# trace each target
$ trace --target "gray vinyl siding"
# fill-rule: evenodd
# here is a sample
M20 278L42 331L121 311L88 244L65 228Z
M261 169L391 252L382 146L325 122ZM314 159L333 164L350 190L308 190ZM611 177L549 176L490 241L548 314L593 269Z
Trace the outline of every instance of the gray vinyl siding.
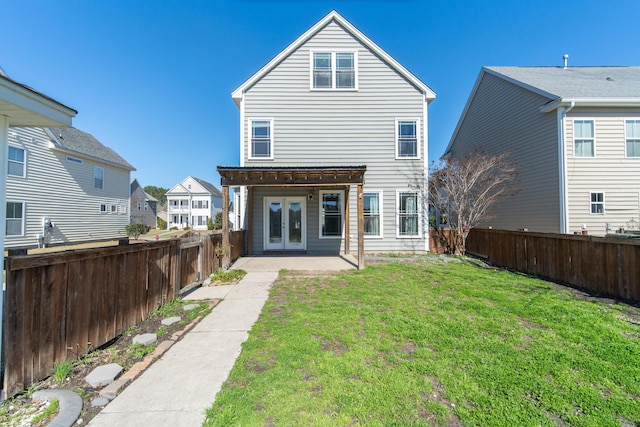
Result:
M519 181L518 186L521 190L517 195L504 200L491 211L492 218L482 225L500 229L527 229L531 231L552 232L560 232L560 208L558 152L558 122L556 112L542 113L539 108L550 100L492 75L485 73L479 82L474 96L469 105L465 116L451 145L451 152L453 156L479 149L489 153L507 152L519 168Z
M146 211L144 209L147 196L142 187L135 185L130 196L131 201L130 205L131 223L139 223L144 224L152 228L156 228L157 222L156 209L157 211L157 203L152 201L148 201L148 207ZM139 211L136 204L140 203L140 209Z
M9 144L18 146L26 150L26 178L7 176L7 201L25 202L25 232L23 236L6 236L4 245L8 248L37 246L37 235L43 233L42 222L44 216L49 216L55 225L48 245L64 244L117 238L125 236L125 228L129 221L129 192L130 172L77 155L73 157L83 160L82 164L66 161L67 154L49 149L49 139L42 128L11 128L9 134ZM104 168L104 186L102 190L93 188L93 169L95 165ZM125 213L107 214L100 214L100 204L124 206Z
M585 224L590 235L605 235L608 222L614 231L632 221L640 222L640 158L625 158L626 143L625 120L640 120L640 109L607 109L606 113L601 110L576 108L568 114L566 129L566 138L569 217L569 232L579 232ZM595 158L574 158L574 143L573 126L574 120L593 120L595 133ZM590 192L603 192L605 197L605 215L590 213Z
M403 250L425 250L425 239L396 239L395 208L396 190L424 185L425 149L425 105L424 94L336 23L332 22L286 58L245 93L244 104L244 165L264 167L279 166L311 166L366 165L365 188L383 190L384 239L367 239L364 246L366 251ZM331 51L352 50L357 51L358 90L310 90L310 51ZM251 119L273 119L274 160L250 160L248 156L251 132L249 125ZM396 119L410 119L419 121L420 159L396 160ZM357 250L356 186L350 190L350 220L351 248ZM309 229L317 228L317 198L309 206ZM254 226L261 227L262 203L256 198L254 202ZM310 250L326 250L327 241L307 241ZM253 248L262 249L262 243L256 240ZM262 235L256 230L254 240Z

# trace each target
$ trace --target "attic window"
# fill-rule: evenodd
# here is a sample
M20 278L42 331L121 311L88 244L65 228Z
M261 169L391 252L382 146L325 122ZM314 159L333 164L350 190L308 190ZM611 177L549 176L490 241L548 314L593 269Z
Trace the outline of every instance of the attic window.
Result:
M66 156L66 160L72 162L81 164L84 162L80 159L78 159L70 156Z
M357 77L357 72L356 68L357 58L356 52L352 51L344 52L311 52L311 89L357 89L356 79Z

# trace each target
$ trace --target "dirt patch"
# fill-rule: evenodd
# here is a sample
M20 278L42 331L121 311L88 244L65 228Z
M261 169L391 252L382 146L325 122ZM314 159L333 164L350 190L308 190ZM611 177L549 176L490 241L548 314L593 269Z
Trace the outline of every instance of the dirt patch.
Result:
M96 416L102 408L92 406L91 402L99 396L100 388L92 388L85 380L86 376L94 369L99 366L111 363L116 363L123 367L125 372L142 359L161 343L172 339L179 335L178 341L218 304L220 299L206 301L194 302L199 305L192 314L182 310L182 306L192 302L181 302L176 306L177 313L172 313L147 319L126 331L110 342L76 360L70 373L63 380L59 381L52 376L45 380L31 386L29 390L4 402L3 406L7 408L6 412L0 411L0 425L17 426L28 417L19 415L20 412L34 405L30 395L37 390L54 389L70 390L78 394L83 400L83 408L80 417L83 425ZM157 343L145 349L132 345L133 336L146 333L154 333L158 335ZM182 320L172 325L166 326L161 324L163 318L175 316L180 316ZM55 413L48 421L54 418Z
M462 427L463 425L462 421L454 411L456 405L443 397L444 388L435 378L431 378L433 389L431 392L421 396L426 401L437 402L447 407L449 417L445 422L444 426L451 427ZM420 412L423 419L434 420L438 419L425 408ZM444 425L435 422L432 424Z

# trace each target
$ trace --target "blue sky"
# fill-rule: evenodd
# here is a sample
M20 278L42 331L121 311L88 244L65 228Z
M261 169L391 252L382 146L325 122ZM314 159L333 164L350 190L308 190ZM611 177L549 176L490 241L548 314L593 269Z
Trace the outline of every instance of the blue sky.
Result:
M0 65L9 76L79 111L73 126L91 134L116 151L138 169L132 175L143 184L169 188L190 174L219 186L216 165L239 165L239 111L231 99L231 92L333 8L430 87L438 94L429 111L429 159L437 159L444 151L482 65L562 65L562 54L569 53L569 66L600 65L640 65L639 0L434 1L382 0L321 1L229 0L212 1L122 0L3 0L2 11Z

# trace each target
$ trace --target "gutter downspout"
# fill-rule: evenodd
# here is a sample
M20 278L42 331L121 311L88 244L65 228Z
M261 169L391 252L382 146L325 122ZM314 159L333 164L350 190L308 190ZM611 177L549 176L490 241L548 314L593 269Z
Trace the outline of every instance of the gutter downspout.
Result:
M571 101L568 107L564 107L558 108L557 112L559 124L558 129L558 134L559 148L558 152L559 160L559 179L560 201L560 233L564 234L568 233L569 216L568 209L568 179L565 138L566 130L566 119L567 113L571 111L575 106L575 102Z

